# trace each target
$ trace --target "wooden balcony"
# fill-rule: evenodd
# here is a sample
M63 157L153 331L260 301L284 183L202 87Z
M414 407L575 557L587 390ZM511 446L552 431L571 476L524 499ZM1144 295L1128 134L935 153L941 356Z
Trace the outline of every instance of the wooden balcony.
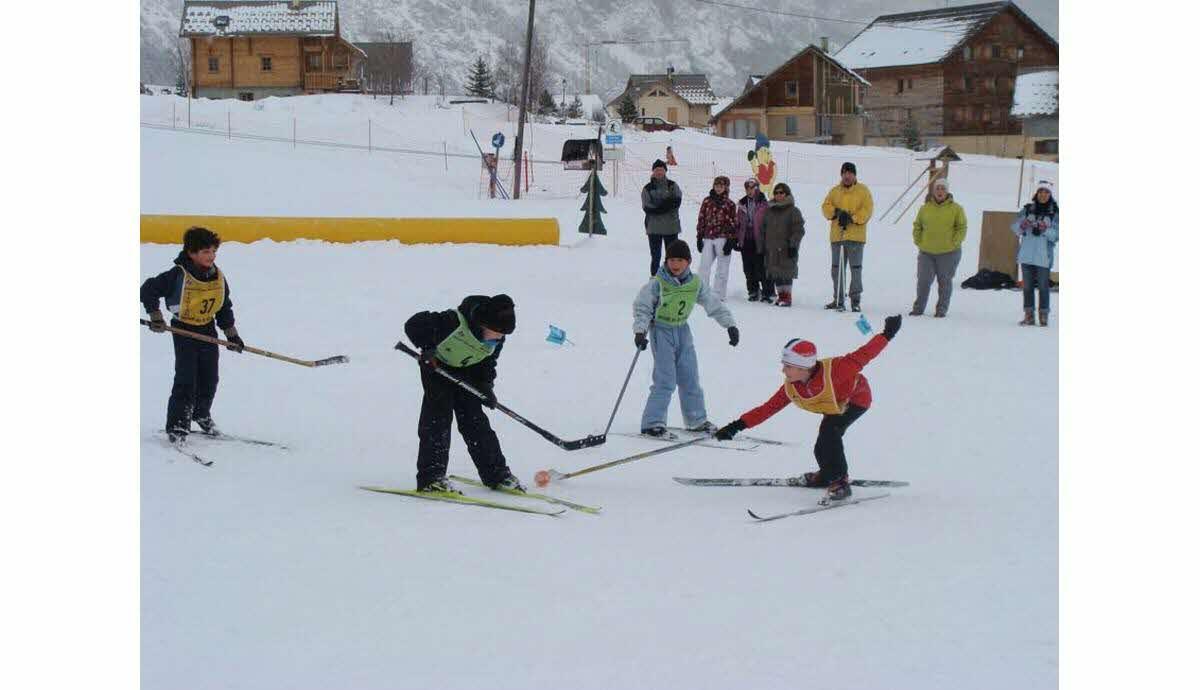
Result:
M313 91L336 90L341 87L344 80L344 75L335 73L306 73L304 76L304 89L307 91Z

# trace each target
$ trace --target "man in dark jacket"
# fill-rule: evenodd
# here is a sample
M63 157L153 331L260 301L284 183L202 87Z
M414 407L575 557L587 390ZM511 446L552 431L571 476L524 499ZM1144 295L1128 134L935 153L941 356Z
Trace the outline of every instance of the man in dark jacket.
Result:
M482 482L492 488L524 489L508 467L497 438L481 406L495 407L494 383L496 376L496 363L506 336L515 330L514 304L509 296L501 294L493 297L475 295L466 297L457 309L436 312L424 311L414 315L405 323L405 334L420 351L421 377L424 393L418 428L417 490L432 492L457 492L446 477L449 455L451 421L457 416L459 429ZM482 401L435 372L439 367L486 395L487 401Z
M641 193L641 201L645 215L645 224L651 255L651 278L658 274L662 250L678 238L681 231L681 223L678 210L682 201L682 191L678 184L666 177L667 165L661 160L656 160L652 166L652 179L644 187Z
M220 243L219 235L205 228L193 226L184 233L182 249L170 269L146 280L140 288L140 299L150 318L152 332L164 332L166 324L160 308L160 301L165 301L168 311L172 313L171 327L216 338L218 326L223 330L232 350L240 352L244 344L236 329L229 286L224 274L214 263ZM166 432L171 443L183 443L190 431L191 421L195 420L205 434L216 436L219 432L210 414L218 383L219 347L215 345L172 333L175 358L175 374L167 411Z

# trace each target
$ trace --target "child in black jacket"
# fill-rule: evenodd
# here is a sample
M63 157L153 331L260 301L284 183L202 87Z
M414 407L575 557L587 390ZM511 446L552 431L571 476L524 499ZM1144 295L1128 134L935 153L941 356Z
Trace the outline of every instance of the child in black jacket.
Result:
M228 349L240 352L244 344L236 329L229 286L224 274L214 263L220 240L217 234L203 227L191 227L183 235L183 248L170 269L145 281L141 286L140 299L150 318L152 331L163 332L166 324L159 308L160 300L165 300L167 308L172 314L171 327L215 337L217 325L225 332L225 339L233 343ZM220 435L210 414L218 383L219 346L172 333L175 358L175 376L168 403L166 429L171 443L184 443L189 431L194 419L206 435Z
M418 429L417 490L432 492L457 492L446 477L449 454L451 420L457 416L459 429L482 482L492 488L524 489L508 467L497 438L482 410L483 405L495 409L494 384L497 360L506 336L515 330L514 304L510 297L502 294L491 297L474 295L466 297L457 309L435 312L426 311L415 314L405 323L405 333L413 344L421 350L421 377L424 393ZM439 366L488 397L486 403L436 373Z

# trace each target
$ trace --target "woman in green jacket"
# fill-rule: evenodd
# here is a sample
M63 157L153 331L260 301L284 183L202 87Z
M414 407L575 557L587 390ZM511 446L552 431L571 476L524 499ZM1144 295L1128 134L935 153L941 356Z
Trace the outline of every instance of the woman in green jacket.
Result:
M913 224L913 240L919 251L917 259L917 293L910 316L919 316L923 314L928 300L932 281L936 275L938 285L938 297L934 316L938 318L947 316L953 285L954 276L962 255L961 246L967 233L967 224L963 208L954 201L945 178L940 178L934 183L931 198L921 207Z

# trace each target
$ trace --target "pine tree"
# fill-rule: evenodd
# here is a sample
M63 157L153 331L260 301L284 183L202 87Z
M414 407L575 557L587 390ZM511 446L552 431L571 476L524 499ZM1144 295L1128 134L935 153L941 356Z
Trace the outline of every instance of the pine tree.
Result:
M495 84L492 78L491 72L488 66L481 56L479 56L467 78L467 83L466 87L467 95L475 97L492 97L495 90Z
M544 115L550 114L556 112L557 108L553 98L547 89L543 89L542 93L539 99L538 113Z
M618 111L618 115L622 121L628 123L638 116L637 106L630 95L626 94L620 103Z
M578 118L582 116L582 101L577 93L574 99L567 108L566 116L570 118Z
M917 151L921 150L920 132L919 127L915 119L910 114L905 122L901 133L904 140L905 147L911 150Z
M581 187L580 192L587 195L580 210L585 211L585 213L578 230L579 233L607 235L607 231L604 225L601 215L607 212L599 198L607 195L607 191L600 181L597 170L593 168L585 184Z

